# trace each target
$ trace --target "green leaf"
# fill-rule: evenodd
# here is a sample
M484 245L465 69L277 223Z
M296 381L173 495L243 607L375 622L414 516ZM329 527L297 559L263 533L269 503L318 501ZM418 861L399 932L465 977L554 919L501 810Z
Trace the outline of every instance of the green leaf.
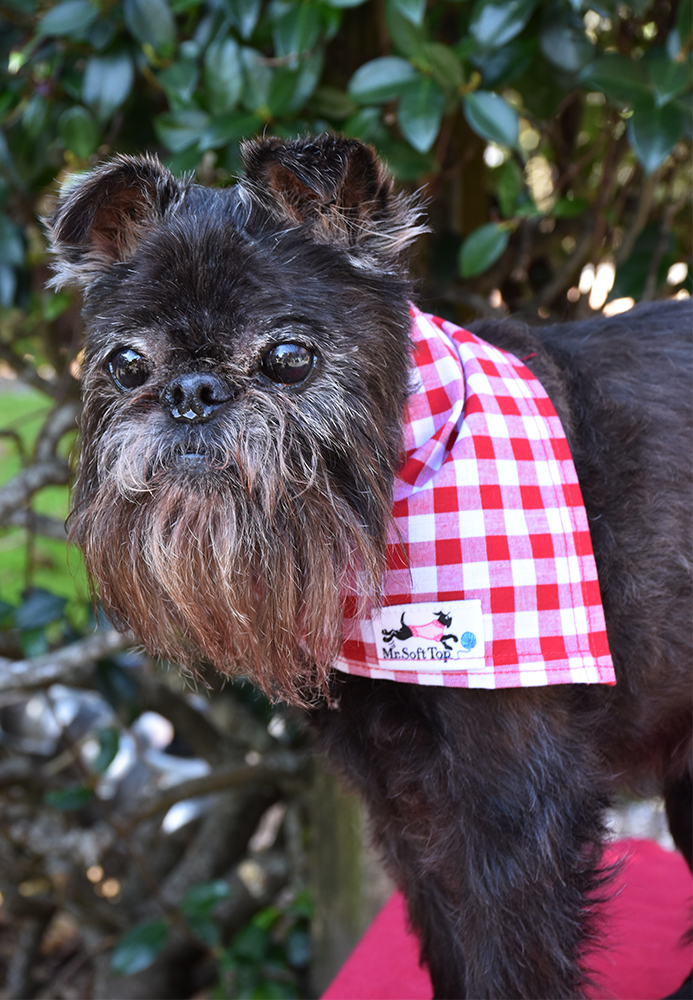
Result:
M245 959L255 963L261 962L264 958L270 943L269 933L254 922L242 929L233 940L231 947L235 957Z
M491 174L495 182L495 189L501 213L506 218L511 218L515 215L518 202L525 189L522 173L519 166L515 160L510 159Z
M556 202L550 214L557 218L573 218L584 214L589 209L589 203L585 198L577 197L570 199L566 197L561 197Z
M209 116L200 110L191 108L161 114L153 120L154 129L158 138L171 152L176 153L188 149L196 144L205 132L209 123Z
M141 45L151 45L155 51L160 51L164 46L171 45L175 40L176 29L174 17L166 0L124 0L124 15L126 25L131 33Z
M283 913L276 905L272 904L257 912L252 919L252 925L263 930L264 932L268 932L275 925Z
M394 7L399 13L411 23L416 26L422 25L426 8L426 0L387 0L388 5Z
M691 74L690 65L670 59L666 56L657 56L646 61L646 67L650 78L655 88L655 102L661 107L691 87Z
M200 150L215 149L225 146L229 143L253 134L263 126L263 120L256 115L234 111L218 117L213 118L199 139L199 146Z
M66 0L51 9L45 14L39 23L37 31L39 35L69 36L80 38L84 37L91 24L98 18L99 10L86 0Z
M293 5L285 15L275 23L272 34L276 55L280 58L285 58L312 49L317 43L320 33L321 22L319 13L315 5L301 2Z
M15 612L14 619L15 627L19 629L33 629L43 627L51 623L62 619L67 602L65 598L41 588L33 588Z
M98 730L97 736L99 744L99 752L93 763L94 771L98 774L103 774L108 768L115 758L119 750L120 736L118 729L114 727L105 727Z
M22 125L25 131L32 139L36 139L44 129L47 123L49 109L47 101L39 94L35 93L30 97L25 106L22 116Z
M581 18L572 11L566 12L549 15L540 33L540 47L545 58L554 66L567 73L577 73L594 58L594 48L585 32L585 26Z
M271 979L263 979L253 990L251 996L251 1000L294 1000L296 993L296 988L289 983Z
M400 97L407 87L418 75L411 63L399 57L389 56L372 60L358 68L349 82L348 93L360 104L372 104L383 103Z
M205 54L204 65L204 81L208 107L213 115L221 115L235 107L241 97L243 86L243 74L238 43L230 37L211 43Z
M24 629L20 635L20 643L23 655L27 658L43 655L48 652L49 645L45 627Z
M279 67L273 72L267 100L267 110L271 118L279 119L288 114L295 104L295 94L299 79L297 70L286 67Z
M388 137L387 131L381 120L381 109L377 107L364 107L346 121L343 128L345 134L358 138L365 142L380 146Z
M644 73L638 64L617 53L604 55L582 69L579 80L587 86L602 91L610 100L618 105L632 105L638 98L649 95L649 88Z
M87 109L79 105L75 105L64 112L59 119L57 125L57 131L66 148L74 152L76 156L85 159L95 151L99 142L99 129L93 117Z
M680 97L673 100L674 107L677 107L682 116L682 125L683 135L690 140L693 139L693 107L690 99L686 97Z
M96 22L91 28L88 34L87 39L89 44L98 51L102 51L111 45L117 33L117 28L113 21L102 19Z
M180 905L181 912L187 917L208 917L216 905L222 900L228 898L231 892L229 884L221 879L194 885L185 895Z
M379 142L378 147L386 162L389 169L398 181L405 182L418 182L422 174L428 174L435 173L439 168L432 153L423 154L413 148L409 143L402 140L392 140L386 132L384 139Z
M213 948L220 944L221 940L221 929L217 921L204 916L189 916L186 919L192 933Z
M431 74L436 83L445 90L457 92L464 82L464 74L461 61L452 48L438 43L426 43L422 48L422 56L427 64Z
M492 0L477 0L473 9L469 24L470 33L481 47L491 49L499 48L519 34L526 25L536 5L537 0L509 0L499 3Z
M169 926L168 921L162 919L135 927L126 933L114 949L111 960L111 968L116 974L125 975L132 975L149 967L155 960L165 945L169 934Z
M297 968L305 968L310 962L312 954L310 934L303 927L294 927L290 933L286 945L286 952L287 960L292 967Z
M473 231L464 241L460 249L459 262L460 272L463 278L473 277L485 271L500 258L508 245L510 234L508 228L496 223L487 223Z
M505 146L516 147L518 142L519 126L519 118L516 111L506 100L496 93L488 91L476 91L465 96L463 100L463 108L465 117L471 128L480 136L485 139Z
M313 95L311 102L311 108L314 114L336 121L343 120L356 113L357 107L353 100L341 88L325 86L317 89Z
M44 801L49 807L65 811L78 810L82 808L92 800L93 796L93 792L87 787L83 785L78 785L69 788L48 792L44 797Z
M247 110L258 113L263 119L267 117L269 94L272 83L273 71L271 67L266 65L262 54L252 48L241 48L241 60L244 77L244 84L243 103Z
M393 3L386 2L386 21L395 49L403 55L409 58L417 56L421 51L426 41L425 27L415 25L400 13Z
M202 155L199 144L164 159L164 164L174 176L181 177L188 175L192 172L196 172L200 164Z
M124 102L129 95L134 82L134 69L132 60L126 52L122 51L103 55L91 55L87 61L82 84L82 100L91 109L98 121L103 122L109 120L113 114Z
M0 263L9 267L23 265L25 254L24 245L19 228L5 215L1 213L0 218ZM47 595L51 598L55 595Z
M632 116L629 120L627 130L630 143L646 174L653 174L670 153L673 147L681 137L684 121L683 115L678 107L672 103L662 106L657 106L652 96L640 99L635 103Z
M169 98L186 104L191 101L198 81L199 76L197 65L191 60L182 58L160 72L157 78Z
M329 6L334 8L343 9L350 8L359 6L366 2L366 0L322 0Z
M295 915L311 921L314 917L315 909L310 891L306 887L298 893L296 897L290 905L289 912Z
M261 4L261 0L225 0L224 6L231 16L235 27L236 27L244 40L249 39L253 32L257 24L260 12Z
M132 721L143 711L139 701L139 694L137 686L133 680L130 671L120 666L109 659L98 662L96 670L96 688L104 699L111 705L121 718Z
M683 42L687 41L693 31L693 0L680 0L676 17L676 25L680 38Z
M50 293L50 291L43 300L42 304L44 317L48 322L52 322L65 312L69 308L72 303L72 296L67 292Z
M445 106L445 94L430 77L422 77L415 81L407 90L400 102L398 112L398 122L403 135L415 149L422 153L428 152L438 134Z
M301 60L293 91L287 106L287 113L296 113L300 111L308 100L313 94L323 72L324 64L324 50L320 47L314 52ZM275 86L274 83L270 95L270 108L274 111L276 104L274 97Z
M0 306L9 307L13 304L17 286L17 275L15 269L5 264L0 264Z
M499 88L505 85L524 73L529 69L536 57L538 50L538 40L534 38L517 38L501 48L488 51L471 57L472 64L481 72L485 88L492 86Z

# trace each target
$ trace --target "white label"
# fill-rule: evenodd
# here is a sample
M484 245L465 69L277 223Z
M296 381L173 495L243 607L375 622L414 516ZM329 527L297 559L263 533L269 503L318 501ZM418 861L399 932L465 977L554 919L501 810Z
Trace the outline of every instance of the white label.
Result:
M379 662L395 670L438 671L445 668L459 670L479 670L485 668L483 622L480 600L417 603L385 607L371 617Z

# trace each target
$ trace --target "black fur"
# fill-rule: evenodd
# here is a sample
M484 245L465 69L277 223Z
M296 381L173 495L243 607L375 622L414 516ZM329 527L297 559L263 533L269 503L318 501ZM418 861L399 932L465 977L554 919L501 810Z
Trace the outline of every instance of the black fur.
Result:
M563 998L581 996L589 975L581 961L586 942L599 933L597 899L607 891L601 856L604 807L623 784L644 793L663 792L675 842L691 864L691 311L689 303L655 303L619 316L536 331L514 321L477 325L480 336L528 361L553 399L572 448L589 519L618 684L489 691L423 687L331 674L329 667L340 640L340 591L356 573L369 600L378 601L409 363L408 281L399 254L418 233L416 205L396 193L371 151L356 141L327 137L290 143L268 138L245 147L246 177L232 191L211 191L175 180L154 160L121 158L100 168L61 199L51 223L58 283L83 287L87 325L83 438L73 526L109 610L121 623L134 625L150 649L191 662L201 652L224 670L250 669L256 682L301 704L319 701L310 716L331 762L366 800L387 866L405 892L438 998ZM268 346L283 339L307 344L317 357L310 377L299 387L273 386L262 373ZM140 388L121 392L108 373L108 358L129 345L146 356L148 375ZM204 381L205 372L215 379L201 420L182 418L176 393Z

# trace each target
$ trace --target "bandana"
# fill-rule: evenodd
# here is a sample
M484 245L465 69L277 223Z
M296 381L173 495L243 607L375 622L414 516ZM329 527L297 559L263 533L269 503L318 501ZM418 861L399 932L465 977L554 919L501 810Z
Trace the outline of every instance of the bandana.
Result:
M345 611L345 639L335 667L349 674L427 685L490 688L576 683L615 683L587 519L570 450L558 416L542 385L521 361L451 323L412 309L414 354L413 383L405 424L405 460L397 475L382 608L364 620Z

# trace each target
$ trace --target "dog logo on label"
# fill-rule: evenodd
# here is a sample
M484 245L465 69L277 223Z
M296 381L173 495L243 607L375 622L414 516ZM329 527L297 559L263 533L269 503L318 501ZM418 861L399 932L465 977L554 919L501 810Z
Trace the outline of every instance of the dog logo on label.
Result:
M452 648L447 641L459 642L457 636L452 633L445 633L445 628L449 628L452 623L452 616L441 611L435 613L434 619L422 625L407 625L404 620L404 611L401 616L401 624L399 629L381 630L385 642L390 642L394 639L405 640L412 638L418 638L441 643L448 652ZM464 649L471 649L476 644L476 640L472 633L467 632L464 637L471 637L471 644L464 645Z
M485 667L483 619L480 600L451 600L442 606L437 602L417 602L412 604L385 606L372 616L372 626L378 659L383 666L397 664L397 670L435 671L449 663L462 670L481 670Z

